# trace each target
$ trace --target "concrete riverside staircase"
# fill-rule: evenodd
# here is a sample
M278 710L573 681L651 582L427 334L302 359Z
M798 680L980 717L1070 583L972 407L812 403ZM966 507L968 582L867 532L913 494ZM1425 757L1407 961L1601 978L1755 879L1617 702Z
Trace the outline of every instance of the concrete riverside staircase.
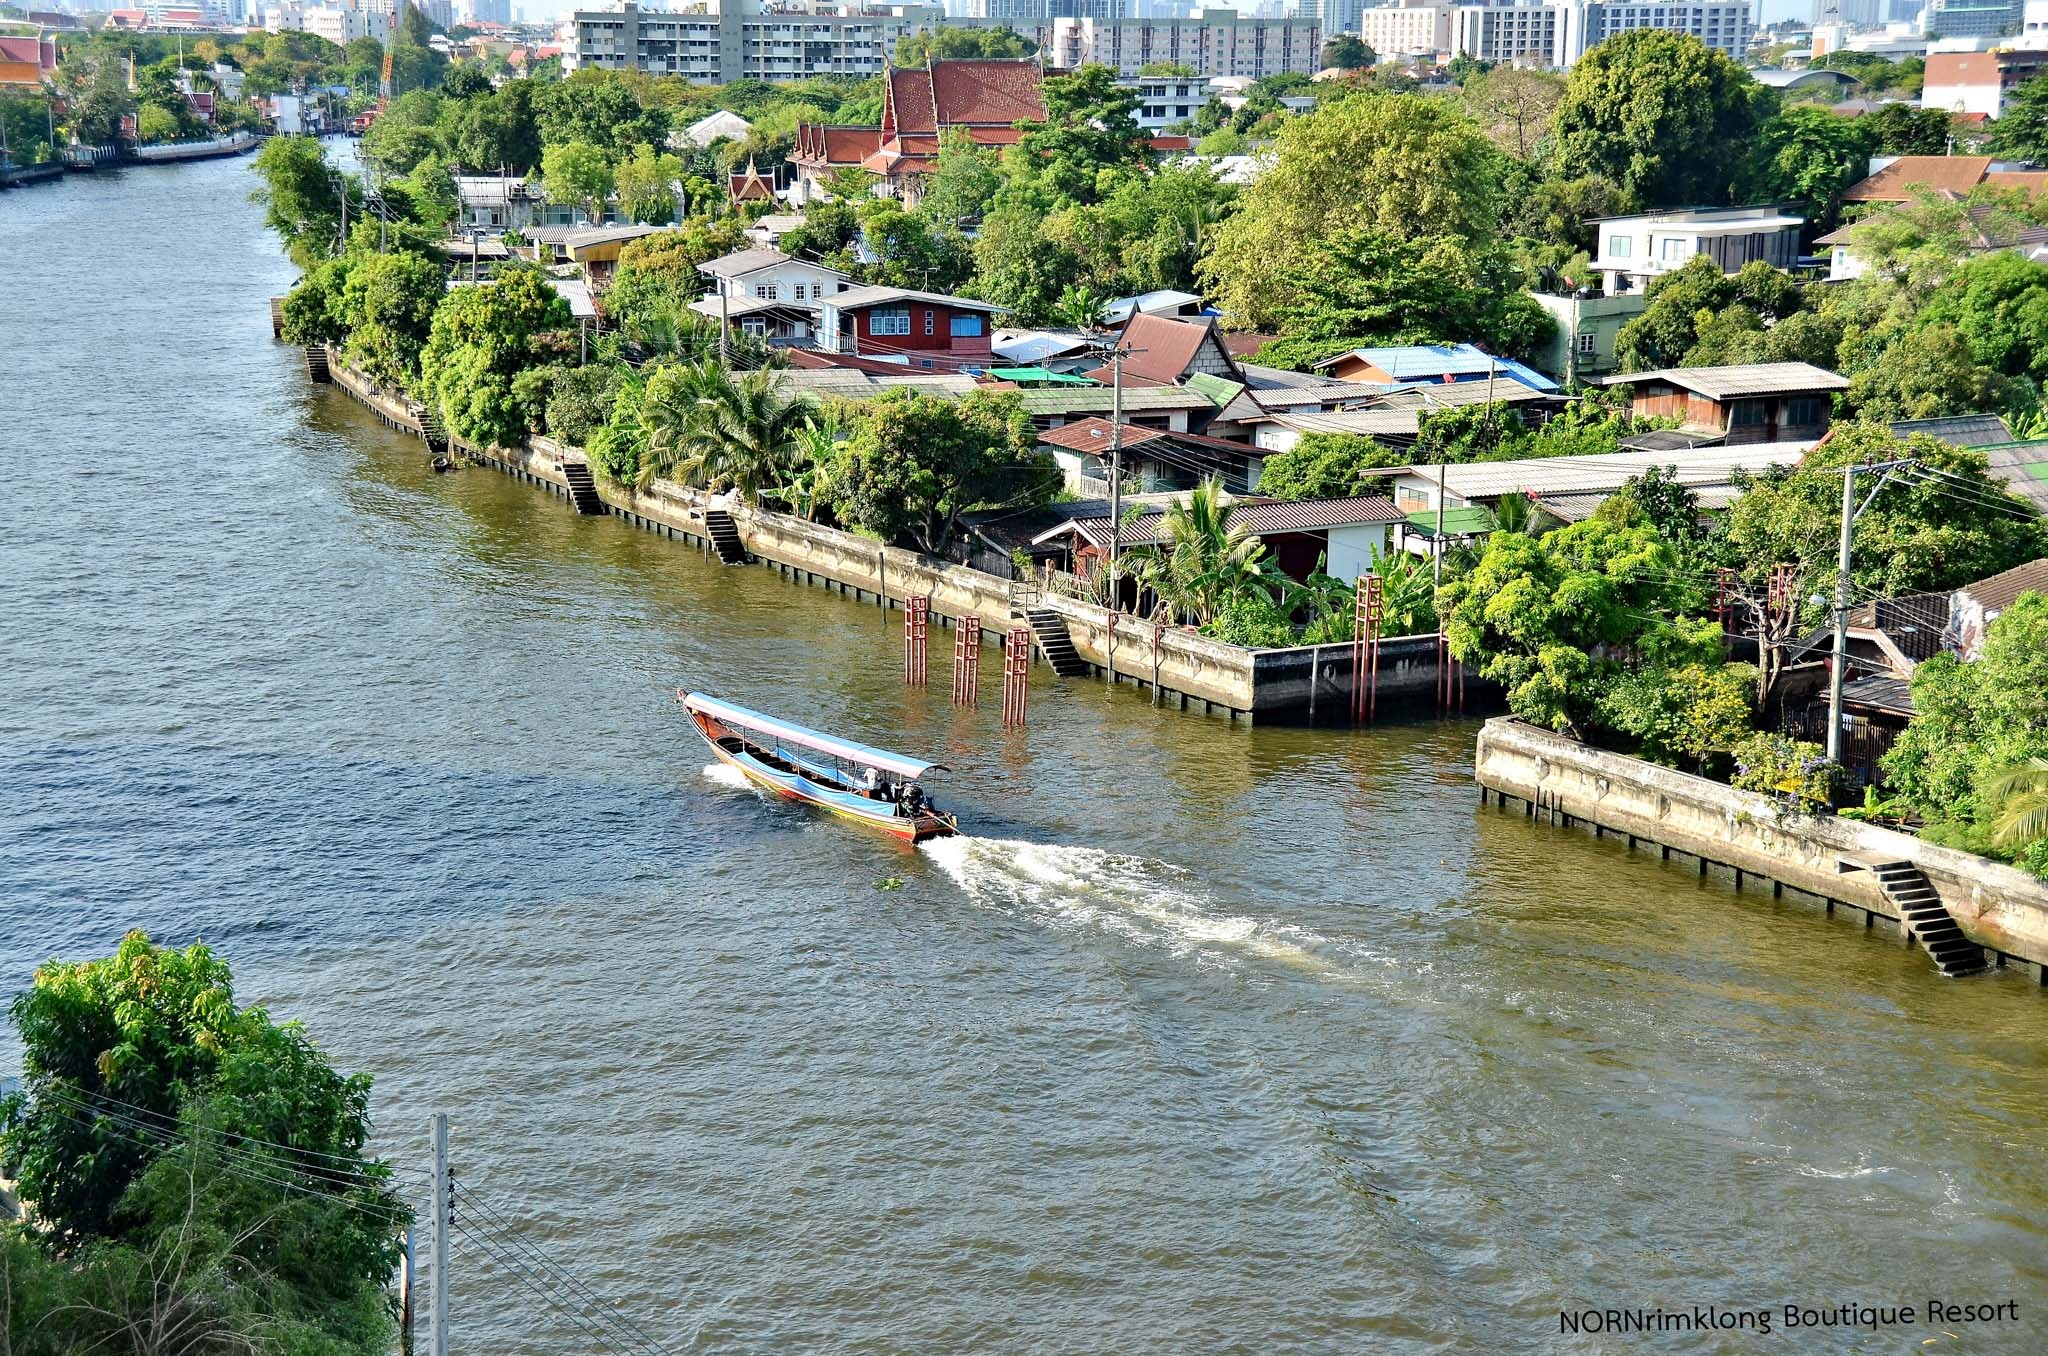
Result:
M1982 948L1970 942L1940 900L1937 892L1918 868L1907 862L1878 862L1869 867L1890 901L1899 909L1903 925L1909 936L1927 951L1945 977L1959 977L1978 973L1988 968Z
M448 450L449 440L445 427L437 410L430 406L415 402L408 402L408 411L420 429L422 438L429 448L436 451Z
M304 348L304 356L309 378L313 383L324 384L330 383L332 379L327 351L324 345L309 345Z
M558 462L558 467L566 482L569 497L577 512L582 515L601 515L607 513L607 506L598 491L594 477L586 460L579 457L563 457Z
M1084 676L1090 672L1090 665L1076 650L1065 622L1059 614L1049 609L1033 607L1027 611L1026 616L1045 660L1059 677Z
M721 561L728 565L747 563L749 556L731 514L723 509L706 509L704 517L708 536Z

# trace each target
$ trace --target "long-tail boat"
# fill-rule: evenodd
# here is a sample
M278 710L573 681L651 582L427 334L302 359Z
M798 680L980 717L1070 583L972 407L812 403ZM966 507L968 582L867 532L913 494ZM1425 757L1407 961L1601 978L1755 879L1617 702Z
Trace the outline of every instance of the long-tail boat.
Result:
M786 798L812 805L910 843L958 833L957 817L940 812L918 784L920 779L944 766L881 750L813 730L701 694L678 690L677 696L718 759L754 783Z

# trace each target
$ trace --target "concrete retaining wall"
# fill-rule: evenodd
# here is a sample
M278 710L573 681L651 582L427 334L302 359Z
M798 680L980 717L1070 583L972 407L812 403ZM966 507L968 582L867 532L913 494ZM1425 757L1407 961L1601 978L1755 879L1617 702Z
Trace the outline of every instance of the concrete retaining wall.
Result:
M1964 932L1974 941L2009 957L2048 966L2048 884L2010 867L1884 828L1830 815L1815 817L1791 813L1772 798L1585 745L1505 716L1488 722L1479 736L1474 771L1480 786L1576 819L1661 845L1888 918L1898 915L1872 875L1855 864L1860 860L1909 861L1924 873Z
M1120 614L1115 621L1114 668L1119 679L1154 689L1178 707L1240 720L1338 720L1348 711L1352 675L1349 644L1250 651L1181 627L1163 627ZM1012 581L788 515L724 503L750 553L802 582L829 585L889 607L910 596L930 596L933 621L951 627L963 616L979 616L986 634L997 643L1012 620ZM645 491L599 479L598 492L615 514L641 527L705 545L704 494L661 480ZM1392 638L1381 643L1380 706L1433 701L1438 677L1435 636ZM461 455L565 495L568 485L557 464L562 455L580 456L582 451L536 435L524 449L457 447ZM1080 656L1104 673L1111 665L1109 613L1102 606L1048 593L1036 604L1061 615ZM330 365L335 383L393 425L417 435L420 431L403 396L384 392L334 356Z

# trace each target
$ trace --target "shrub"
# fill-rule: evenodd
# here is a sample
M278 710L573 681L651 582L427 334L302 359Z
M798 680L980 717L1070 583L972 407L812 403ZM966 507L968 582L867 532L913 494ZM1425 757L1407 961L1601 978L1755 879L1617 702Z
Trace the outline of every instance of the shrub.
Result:
M1795 740L1779 734L1759 733L1737 745L1733 752L1737 770L1731 782L1736 788L1772 795L1788 802L1796 810L1814 813L1831 804L1842 783L1842 767L1828 760L1819 744Z

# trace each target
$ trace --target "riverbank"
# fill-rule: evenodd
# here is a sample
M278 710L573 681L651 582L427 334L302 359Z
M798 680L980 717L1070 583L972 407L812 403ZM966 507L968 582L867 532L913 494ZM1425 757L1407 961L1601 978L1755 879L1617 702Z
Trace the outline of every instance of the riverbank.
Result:
M1160 704L1241 723L1348 723L1356 677L1352 644L1254 650L1228 644L1183 627L1170 627L1039 589L1030 581L1008 579L789 515L722 500L715 505L698 491L660 480L645 492L599 478L595 488L607 511L640 528L708 548L707 510L727 513L747 553L796 582L827 587L898 610L910 596L928 599L931 620L948 629L973 616L993 644L1012 626L1028 626L1034 634L1034 655L1042 661L1046 643L1068 642L1094 677L1139 688ZM1379 646L1373 707L1391 718L1438 709L1445 656L1437 635L1384 638ZM567 461L588 462L582 451L535 435L524 448L478 448L449 439L456 454L570 498ZM403 394L382 390L363 374L348 368L330 348L308 349L308 369L314 380L329 379L392 426L434 443L429 414ZM1458 711L1489 699L1487 691L1462 677L1452 703Z
M1747 881L1768 882L1779 897L1788 886L1822 903L1830 914L1843 906L1860 913L1865 927L1881 916L1916 941L1896 889L1884 883L1884 867L1908 869L1938 897L1940 905L1969 941L1989 951L1999 965L2018 960L2033 965L2040 984L2048 988L2048 884L2011 867L1885 828L1836 816L1795 813L1768 797L1585 745L1507 716L1488 721L1477 741L1474 775L1484 794L1518 801L1528 816L1561 827L1585 826L1625 838L1631 851L1642 843L1697 859L1702 877L1712 869L1731 873L1738 892Z
M241 131L226 136L191 141L142 145L123 143L119 147L65 148L61 158L37 165L10 164L0 168L0 188L25 187L62 180L68 172L92 172L138 165L179 164L244 156L258 149L263 139L252 132Z

